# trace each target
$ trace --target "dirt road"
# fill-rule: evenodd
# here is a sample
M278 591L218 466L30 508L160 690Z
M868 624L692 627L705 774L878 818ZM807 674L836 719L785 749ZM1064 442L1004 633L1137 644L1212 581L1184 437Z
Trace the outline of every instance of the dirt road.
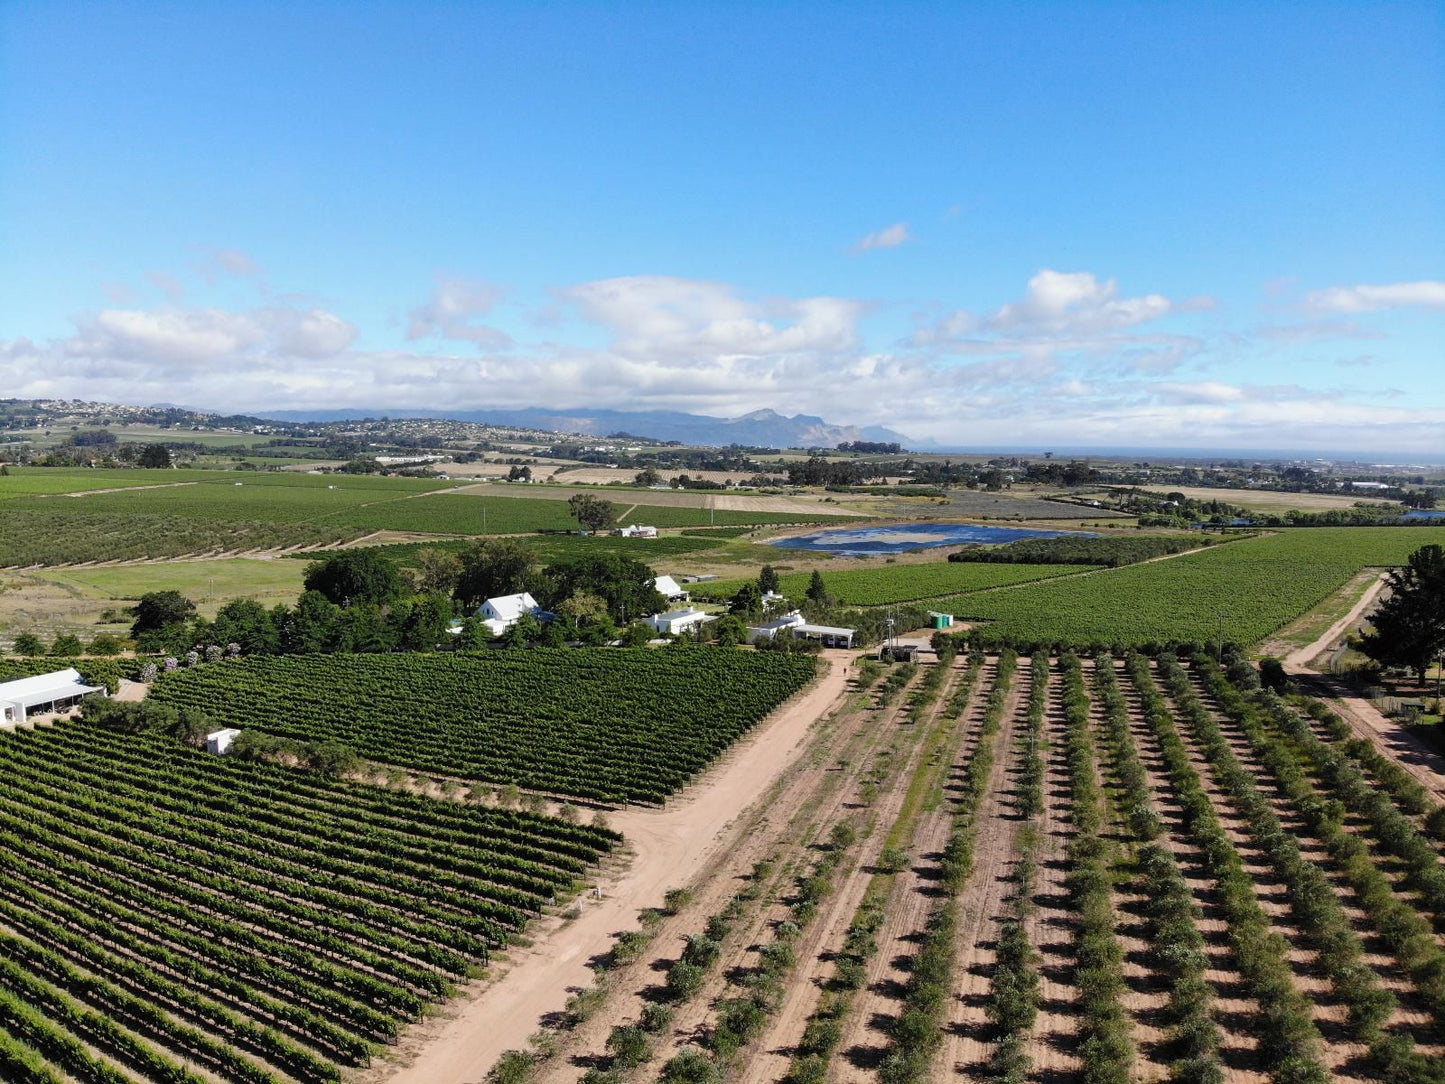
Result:
M826 714L846 693L845 665L854 657L848 652L824 652L829 666L816 684L781 709L684 793L661 810L625 810L609 818L634 849L635 859L618 880L604 888L605 898L580 900L581 915L568 924L542 935L528 948L511 950L507 971L454 1012L419 1027L402 1042L401 1055L416 1051L412 1062L378 1078L394 1084L465 1084L480 1080L505 1050L522 1047L547 1015L560 1009L568 989L586 987L592 980L588 959L608 949L616 931L635 928L638 909L660 904L666 888L685 883L706 866L723 843L724 829L766 791L773 780L796 761L812 723Z

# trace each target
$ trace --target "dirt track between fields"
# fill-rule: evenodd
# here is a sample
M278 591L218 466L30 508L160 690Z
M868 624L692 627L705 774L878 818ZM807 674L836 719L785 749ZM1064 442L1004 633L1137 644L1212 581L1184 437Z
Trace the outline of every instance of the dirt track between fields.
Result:
M845 665L852 660L851 652L828 652L829 670L809 689L785 706L663 810L627 809L608 818L622 832L635 853L634 861L611 883L603 886L604 899L579 899L581 916L557 928L537 931L532 946L510 950L503 975L477 989L459 1008L411 1030L393 1050L404 1064L377 1068L365 1078L401 1084L467 1084L480 1080L505 1050L522 1047L547 1016L561 1009L567 990L588 986L593 978L587 961L609 948L615 932L636 927L636 915L642 907L660 906L666 888L687 883L727 848L740 817L798 758L812 725L837 704L846 692Z

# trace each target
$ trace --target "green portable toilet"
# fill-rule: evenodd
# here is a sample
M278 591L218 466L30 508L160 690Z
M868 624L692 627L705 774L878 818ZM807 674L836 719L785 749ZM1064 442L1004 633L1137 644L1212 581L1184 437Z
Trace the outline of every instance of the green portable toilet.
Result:
M938 613L933 613L933 627L936 629L945 629L951 627L953 623L953 616L948 614Z

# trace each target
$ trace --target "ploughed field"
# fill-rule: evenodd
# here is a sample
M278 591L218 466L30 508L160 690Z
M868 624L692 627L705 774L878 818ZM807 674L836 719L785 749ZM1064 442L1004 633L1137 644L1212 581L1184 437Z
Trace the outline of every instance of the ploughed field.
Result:
M297 739L341 742L368 759L435 774L507 784L605 802L661 802L816 674L812 657L776 653L675 648L594 651L560 650L429 655L312 655L223 661L162 676L150 695L159 702L200 709L224 724Z
M549 904L570 894L620 837L609 831L523 813L455 804L197 752L167 735L117 733L94 724L67 721L52 728L0 735L0 1080L270 1084L337 1081L346 1067L365 1066L399 1031L488 963L489 955Z

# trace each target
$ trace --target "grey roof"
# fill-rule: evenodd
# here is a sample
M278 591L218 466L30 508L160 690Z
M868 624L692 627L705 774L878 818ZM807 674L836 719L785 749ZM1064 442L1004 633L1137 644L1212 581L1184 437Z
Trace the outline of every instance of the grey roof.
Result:
M856 634L856 629L828 626L806 623L792 627L798 632L837 636L846 636L850 638Z

